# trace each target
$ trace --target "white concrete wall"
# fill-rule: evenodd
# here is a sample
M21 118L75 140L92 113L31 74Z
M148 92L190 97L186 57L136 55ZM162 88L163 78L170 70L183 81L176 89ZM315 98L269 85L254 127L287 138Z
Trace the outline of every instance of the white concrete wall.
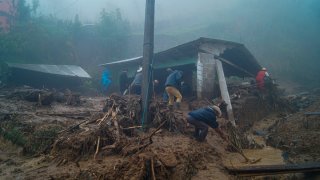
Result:
M198 54L197 71L197 94L198 98L213 98L210 96L213 96L214 84L215 76L216 78L215 63L214 57L212 54L200 53Z
M197 70L197 97L201 99L202 98L206 98L211 99L213 96L214 87L216 76L216 62L214 56L215 55L219 56L227 49L232 47L230 46L229 46L221 44L215 44L205 43L207 44L202 44L200 47L200 52L198 53ZM209 52L207 53L203 53L202 51Z

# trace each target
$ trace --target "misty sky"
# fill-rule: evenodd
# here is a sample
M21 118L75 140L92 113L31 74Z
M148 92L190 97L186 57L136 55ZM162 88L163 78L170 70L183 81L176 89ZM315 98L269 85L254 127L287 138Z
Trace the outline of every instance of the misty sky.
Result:
M183 41L189 40L204 36L229 40L240 42L246 44L251 50L260 51L259 56L264 57L264 53L268 53L264 44L274 39L283 39L288 42L283 43L296 45L295 49L312 41L316 47L319 43L318 33L320 22L320 1L316 0L156 0L155 34L165 34L173 36L180 36L184 34ZM92 23L99 20L99 14L104 7L108 11L119 8L124 18L129 20L133 28L134 33L143 34L143 28L145 5L145 0L40 0L40 4L39 13L46 15L50 14L59 18L72 19L78 14L82 23ZM29 3L33 0L27 0Z
M302 69L300 64L302 60L310 62L303 66L305 72L318 71L320 54L318 48L320 45L320 38L319 34L320 24L320 0L156 0L155 30L155 34L162 38L164 36L171 39L174 43L170 47L201 37L207 37L228 40L242 43L246 45L257 59L264 65L278 72L290 71L294 67ZM38 14L48 15L50 14L56 17L72 20L78 14L82 23L93 23L99 21L99 15L103 8L109 11L119 8L124 18L130 21L133 33L141 36L143 33L143 29L145 6L145 0L40 0L40 6ZM160 46L156 42L155 47ZM33 0L27 0L29 3Z
M79 14L81 19L84 21L96 21L99 16L99 12L104 8L107 10L112 10L118 8L120 8L124 16L129 20L133 22L140 22L144 20L144 14L145 0L40 0L40 12L43 14L51 14L58 17L70 19L74 18L75 14ZM221 12L229 11L236 7L242 1L238 0L167 0L156 0L156 19L159 21L171 19L194 17L195 16L210 16L214 14L217 15L221 14ZM29 3L33 0L27 0Z
M249 24L252 26L272 26L277 22L296 23L297 19L303 21L312 21L315 19L304 19L313 12L320 11L320 3L317 3L317 0L156 0L156 32L158 26L164 24L169 31L178 31L180 34L181 28L201 28L210 24L217 23L231 24L238 28L244 24ZM50 14L59 18L72 19L78 14L82 23L92 23L99 20L99 14L104 7L108 11L119 8L124 18L129 20L131 24L143 24L144 20L145 0L40 0L40 4L39 13L46 15ZM33 0L26 0L30 3ZM320 22L318 17L317 23Z

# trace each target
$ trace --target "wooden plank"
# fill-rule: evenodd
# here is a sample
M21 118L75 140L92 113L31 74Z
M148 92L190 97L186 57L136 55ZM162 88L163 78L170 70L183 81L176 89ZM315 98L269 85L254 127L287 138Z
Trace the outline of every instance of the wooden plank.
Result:
M229 61L219 56L216 56L215 54L215 58L218 59L223 62L241 71L252 77L254 77L256 76L252 74L239 66L233 63L232 63Z
M313 162L309 163L295 164L275 165L264 165L256 166L236 167L226 167L227 170L232 174L242 176L259 176L263 175L280 174L296 173L301 172L320 172L320 163L318 162Z
M239 70L252 77L255 77L255 75L249 72L243 68L223 58L208 51L204 49L201 49L201 51L204 51L202 52L214 55L214 58L219 60L222 61L222 62L227 64Z
M233 113L232 108L231 102L229 94L225 77L221 61L220 60L216 60L216 65L217 71L219 82L220 90L222 98L228 105L227 106L227 112L229 121L235 126L235 122Z
M308 116L313 115L320 115L320 112L305 112L304 115Z

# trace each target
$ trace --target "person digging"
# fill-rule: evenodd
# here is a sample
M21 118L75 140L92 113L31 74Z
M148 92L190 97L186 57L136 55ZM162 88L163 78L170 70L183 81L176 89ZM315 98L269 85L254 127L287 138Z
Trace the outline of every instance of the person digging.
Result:
M194 137L200 142L204 141L208 133L208 128L210 127L214 129L221 137L223 139L226 141L228 140L227 135L225 135L219 126L217 119L219 116L220 118L222 114L220 108L217 106L213 105L203 108L202 108L189 112L187 118L187 122L195 127Z
M169 107L172 107L174 104L177 109L180 109L180 104L182 100L182 96L179 90L178 89L180 88L182 79L183 77L183 72L178 70L174 70L174 72L170 67L169 69L168 67L167 72L170 73L166 80L165 85L165 90L168 95L169 99L169 104L168 102ZM176 102L174 102L174 101L176 97Z

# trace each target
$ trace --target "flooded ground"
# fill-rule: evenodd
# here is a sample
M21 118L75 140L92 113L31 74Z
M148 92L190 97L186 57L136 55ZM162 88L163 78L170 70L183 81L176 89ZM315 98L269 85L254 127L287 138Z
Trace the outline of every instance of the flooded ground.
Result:
M313 137L317 137L318 131L317 119L310 117L308 131L301 128L304 124L305 120L302 112L284 115L283 112L275 112L262 119L255 121L245 133L251 143L250 148L243 150L245 156L252 160L260 160L253 164L247 163L239 153L231 152L229 144L221 139L211 128L205 142L197 142L193 137L193 127L189 127L183 132L173 132L163 129L155 134L150 145L142 151L133 155L125 156L112 151L102 151L97 154L93 153L85 154L77 160L64 161L61 157L68 158L68 151L61 151L57 154L52 154L52 144L57 136L49 137L53 130L60 132L84 121L101 117L96 114L102 113L106 97L82 97L80 105L70 105L55 102L48 106L38 106L36 102L29 102L25 100L5 98L8 92L1 92L5 96L0 96L2 138L0 138L0 177L4 179L130 179L139 179L146 170L145 162L153 161L155 172L157 179L237 179L237 176L230 175L225 167L239 167L265 165L279 165L294 162L316 161L319 157L317 141L312 141ZM72 133L81 140L80 134L84 135L88 128L95 128L96 124L92 126L82 126ZM189 110L189 104L183 104L179 113L185 116ZM282 176L267 176L269 177L287 179L304 176ZM307 111L315 111L319 106L317 100ZM137 131L137 137L144 137L147 133ZM251 118L257 117L254 113L248 112ZM247 120L245 128L254 120ZM193 104L202 105L200 101ZM95 136L93 142L97 144ZM93 145L94 153L96 144ZM155 129L151 127L150 132ZM307 148L302 147L307 144Z
M244 149L243 151L246 157L250 159L256 160L260 160L259 161L253 164L246 162L244 158L238 155L240 154L236 153L231 153L226 156L224 163L226 166L237 167L251 166L254 165L256 166L261 165L278 165L285 164L284 159L283 161L282 154L283 153L281 150L270 147L265 147L262 149Z

